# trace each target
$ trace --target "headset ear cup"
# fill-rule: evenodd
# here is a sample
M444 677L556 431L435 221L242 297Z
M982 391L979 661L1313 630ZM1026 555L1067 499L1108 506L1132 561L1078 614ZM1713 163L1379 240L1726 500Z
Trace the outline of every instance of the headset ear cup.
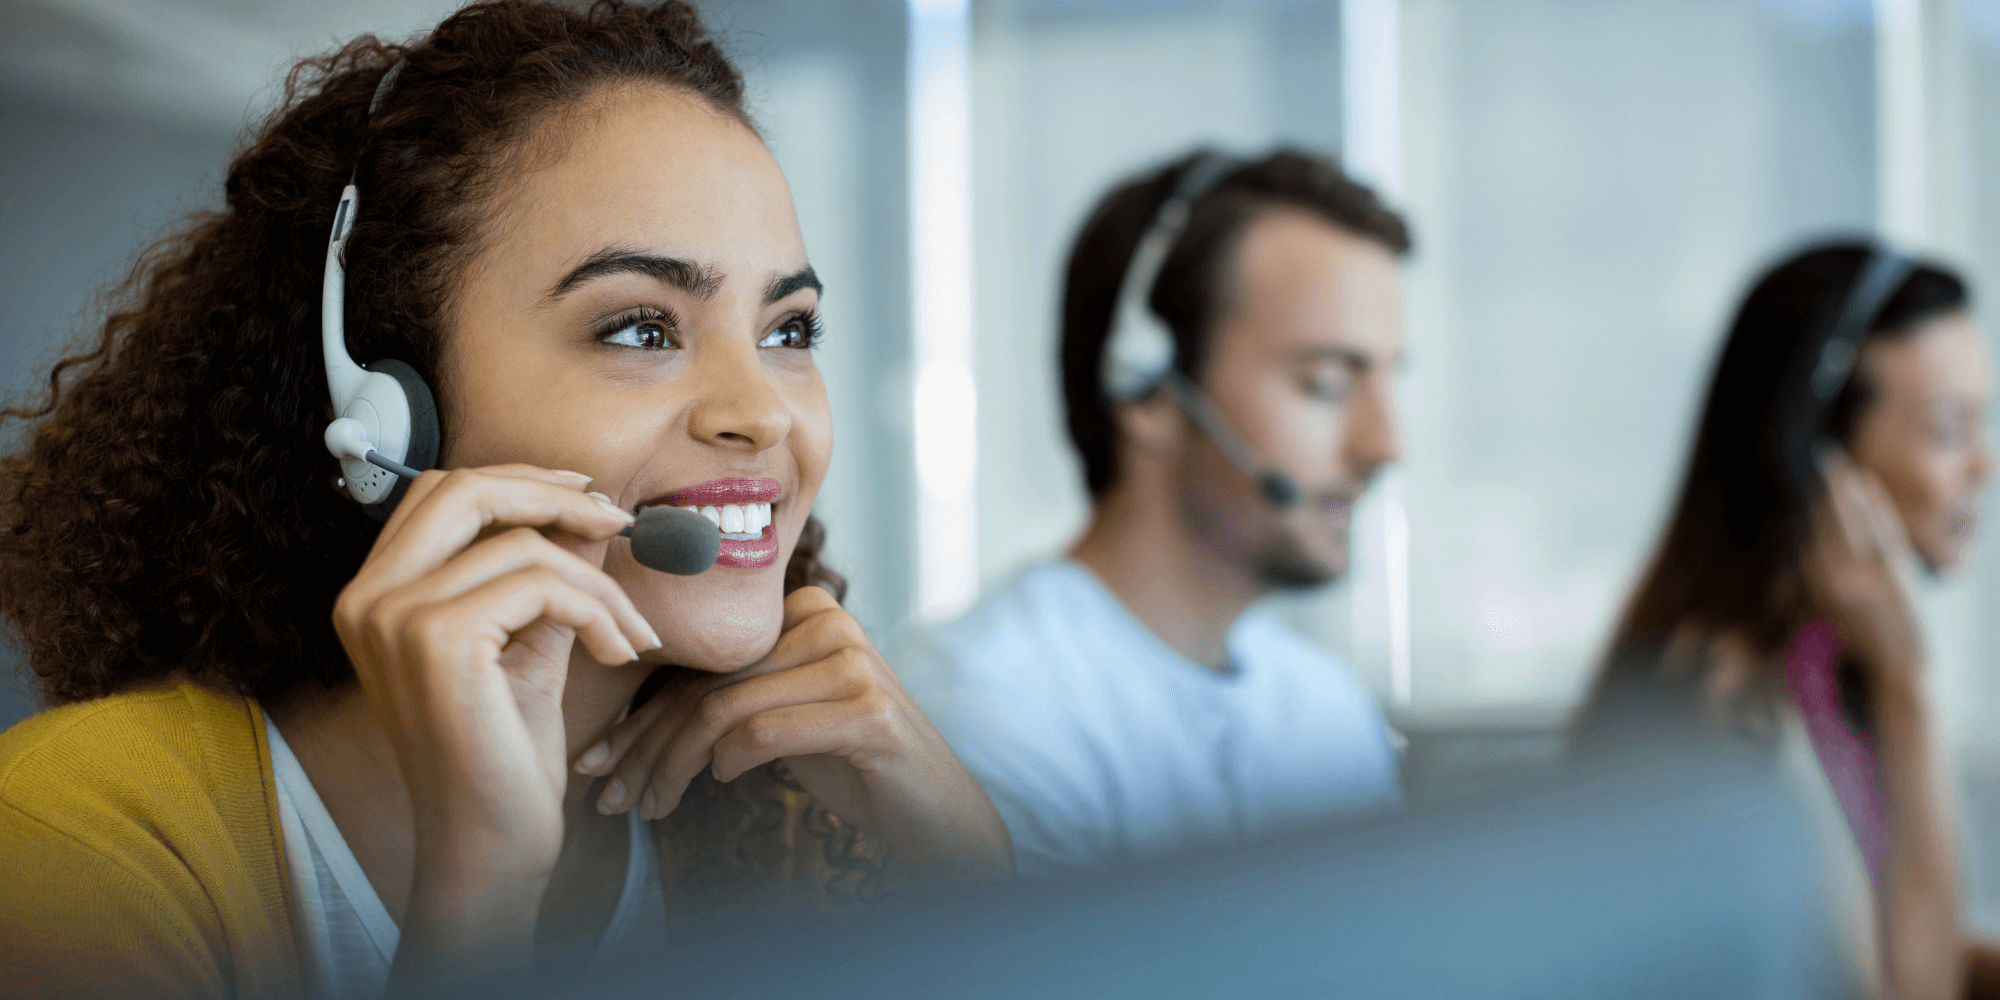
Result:
M439 454L441 436L434 398L425 381L412 366L399 360L383 358L367 366L370 371L390 375L402 389L410 407L410 436L408 452L402 463L419 471L434 469ZM386 521L408 489L408 480L399 480L389 496L379 503L362 505L365 512L378 521Z

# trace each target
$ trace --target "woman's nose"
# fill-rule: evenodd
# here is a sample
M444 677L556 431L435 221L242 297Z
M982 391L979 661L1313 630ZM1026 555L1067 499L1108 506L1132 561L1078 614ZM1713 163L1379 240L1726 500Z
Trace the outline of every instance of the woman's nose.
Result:
M703 351L696 359L695 400L689 419L691 435L707 444L754 454L777 446L791 430L792 414L764 369L757 348L733 346L727 349Z

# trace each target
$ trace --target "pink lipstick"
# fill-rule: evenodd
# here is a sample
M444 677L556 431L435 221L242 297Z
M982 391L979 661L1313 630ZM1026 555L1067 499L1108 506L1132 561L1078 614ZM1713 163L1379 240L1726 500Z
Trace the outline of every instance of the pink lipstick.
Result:
M776 562L779 547L774 524L774 506L782 495L782 484L775 479L738 477L713 480L660 497L641 506L677 506L699 514L714 522L721 533L720 550L715 565L720 567L754 569L765 568Z

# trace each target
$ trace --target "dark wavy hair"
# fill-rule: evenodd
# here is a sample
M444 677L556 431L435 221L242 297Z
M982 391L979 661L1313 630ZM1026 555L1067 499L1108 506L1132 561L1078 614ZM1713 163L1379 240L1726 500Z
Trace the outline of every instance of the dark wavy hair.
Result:
M379 527L333 487L337 469L320 442L331 413L317 318L326 243L341 190L351 175L364 195L347 249L347 346L355 358L401 358L434 385L450 290L475 247L483 205L534 128L596 89L625 82L669 86L749 123L740 74L688 2L564 4L497 0L468 6L405 45L366 36L298 64L286 78L284 99L227 167L223 209L202 214L142 252L125 281L107 293L108 311L93 345L53 365L41 403L3 413L32 423L24 446L0 460L0 615L50 705L96 698L176 676L268 701L351 682L352 669L330 623L333 601L368 553ZM675 823L691 835L727 839L761 831L791 785L779 767L746 776L727 797L703 789ZM809 519L785 573L786 590L816 583L843 597L845 583L819 561L824 529ZM854 834L823 836L831 863L853 867ZM377 84L400 59L404 67L379 110L367 114Z
M1374 241L1401 257L1412 249L1407 223L1368 188L1349 178L1335 159L1283 147L1260 159L1240 163L1192 204L1186 228L1163 263L1146 302L1173 332L1176 368L1199 382L1209 335L1228 305L1228 267L1243 233L1261 213L1287 207L1309 212L1342 230ZM1120 185L1102 197L1077 235L1066 266L1062 305L1061 372L1069 435L1082 461L1086 484L1093 498L1104 496L1116 478L1116 428L1111 405L1101 386L1103 357L1124 275L1141 239L1186 172L1211 151L1202 148Z
M1589 700L1577 723L1584 744L1618 738L1610 719L1650 703L1695 699L1707 657L1699 648L1679 649L1687 640L1732 637L1757 664L1769 663L1782 653L1811 612L1798 556L1809 535L1812 505L1820 492L1810 449L1821 439L1849 447L1876 389L1858 364L1828 406L1820 407L1811 396L1810 378L1840 310L1874 252L1866 239L1842 239L1806 246L1769 267L1745 296L1722 347L1702 410L1682 484L1662 538L1621 617ZM1960 277L1933 262L1920 262L1886 300L1858 347L1907 335L1928 319L1969 308L1969 291ZM1856 688L1860 675L1848 665L1838 672L1850 715L1859 715L1866 700ZM1772 676L1749 677L1753 691L1770 691Z

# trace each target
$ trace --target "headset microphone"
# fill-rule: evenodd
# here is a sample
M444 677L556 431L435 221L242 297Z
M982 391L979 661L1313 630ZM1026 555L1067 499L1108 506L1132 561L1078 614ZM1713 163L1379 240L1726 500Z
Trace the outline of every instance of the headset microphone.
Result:
M698 575L712 566L719 554L720 532L715 523L695 512L673 506L654 506L641 509L636 522L619 533L631 539L632 554L636 562L657 571L679 575ZM421 472L386 457L370 445L361 422L349 416L330 423L325 435L329 451L347 461L362 461L405 480L416 478Z
M1200 387L1175 367L1175 346L1171 332L1146 302L1161 270L1188 221L1195 202L1238 165L1234 159L1217 153L1206 153L1190 165L1141 238L1121 282L1111 333L1104 349L1102 390L1114 404L1138 401L1163 388L1235 465L1257 484L1261 495L1277 509L1290 508L1303 498L1298 482L1262 461L1241 434L1230 424Z
M698 513L679 507L661 505L642 508L635 524L620 534L631 538L632 556L642 565L660 572L690 576L705 572L719 556L720 532L715 523Z

